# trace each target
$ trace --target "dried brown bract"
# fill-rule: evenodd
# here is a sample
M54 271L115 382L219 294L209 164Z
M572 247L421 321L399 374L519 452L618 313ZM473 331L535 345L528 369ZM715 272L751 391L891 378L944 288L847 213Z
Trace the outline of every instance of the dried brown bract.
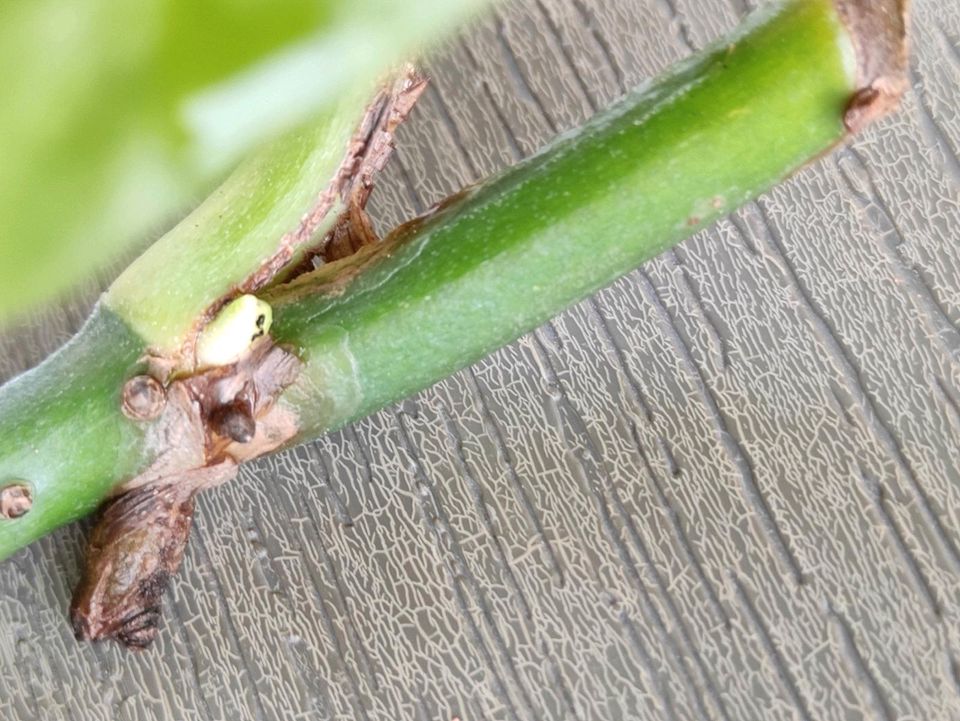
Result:
M71 602L70 617L77 638L81 640L114 639L128 648L143 650L156 638L161 614L161 599L171 577L180 566L192 523L194 504L194 489L175 485L153 486L133 490L107 503L89 540L84 574Z

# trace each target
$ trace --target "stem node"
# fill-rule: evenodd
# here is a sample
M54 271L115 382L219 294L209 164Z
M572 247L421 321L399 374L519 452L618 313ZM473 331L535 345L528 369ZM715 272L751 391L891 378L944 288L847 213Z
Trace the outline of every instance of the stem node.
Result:
M32 495L28 486L22 482L13 482L0 489L0 518L10 520L19 518L27 514L32 507Z
M140 375L132 378L124 384L122 395L122 410L125 416L136 421L147 421L155 419L161 414L166 403L166 394L162 384L150 375Z

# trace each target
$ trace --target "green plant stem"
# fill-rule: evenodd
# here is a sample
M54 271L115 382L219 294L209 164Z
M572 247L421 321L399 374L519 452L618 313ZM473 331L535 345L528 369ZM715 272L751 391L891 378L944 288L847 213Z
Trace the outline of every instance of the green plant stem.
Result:
M245 162L190 215L135 260L114 282L104 296L104 304L126 322L155 353L176 353L203 312L244 280L259 263L276 249L280 238L297 224L337 167L363 108L368 92L345 99L339 108L305 128L277 139ZM335 207L316 223L315 233L321 238L336 219L340 207Z
M290 290L292 300L274 297L276 319L273 333L279 342L293 344L308 363L298 388L288 391L308 436L338 426L421 389L507 343L788 176L844 136L843 112L853 90L852 50L828 2L794 2L755 17L734 36L676 68L650 86L639 89L568 138L561 139L535 157L461 196L414 229L403 229L372 254L363 271L343 289L324 294L330 269L318 274L315 292L304 295L307 278ZM317 404L317 389L327 389L331 399Z
M858 86L853 45L830 0L789 0L757 13L733 35L633 93L585 127L561 139L530 160L448 202L444 208L399 229L378 246L269 291L275 310L273 338L292 347L306 365L279 401L299 416L297 442L344 424L430 384L482 357L783 179L845 137L844 113ZM89 511L112 489L148 466L155 451L138 442L142 431L120 413L119 388L138 368L144 332L104 304L77 338L46 363L0 390L0 484L21 479L33 490L34 508L20 519L0 521L0 559L40 535ZM190 283L203 284L204 278L190 275Z
M18 519L0 521L0 558L63 524L90 513L121 479L133 477L150 459L151 454L143 445L143 430L120 413L121 385L134 368L143 349L142 340L110 312L98 306L78 335L41 365L0 388L0 487L18 479L27 483L34 501L30 512Z

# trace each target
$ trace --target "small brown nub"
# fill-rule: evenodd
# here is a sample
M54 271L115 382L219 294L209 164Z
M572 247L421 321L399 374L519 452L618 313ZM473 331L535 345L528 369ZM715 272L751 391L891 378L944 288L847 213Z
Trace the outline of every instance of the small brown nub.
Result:
M848 132L857 133L874 120L885 114L889 109L886 98L875 88L867 87L859 90L850 98L844 113L844 124Z
M29 512L32 507L32 495L28 486L21 482L15 482L7 485L0 489L0 518L10 520L22 517Z
M844 114L844 124L849 132L856 133L871 122L896 108L902 95L907 90L909 0L835 0L838 13L848 32L857 57L857 79L858 89L850 100Z
M140 375L132 378L125 383L122 393L122 411L128 418L138 421L149 421L158 417L166 404L166 394L164 388L158 380L148 375Z
M246 402L240 399L236 399L229 403L218 406L212 411L209 417L210 428L219 435L229 438L239 443L247 443L254 437L256 430L256 422L252 415L250 407Z

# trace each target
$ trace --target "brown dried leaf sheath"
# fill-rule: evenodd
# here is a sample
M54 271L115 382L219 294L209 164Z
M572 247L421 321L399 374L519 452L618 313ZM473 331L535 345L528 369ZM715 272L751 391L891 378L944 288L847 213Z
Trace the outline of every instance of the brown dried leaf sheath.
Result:
M851 132L857 132L872 121L895 108L907 86L906 74L908 46L906 40L909 21L908 8L909 0L837 0L838 12L852 39L857 58L857 82L860 89L849 102L844 117L845 126Z
M77 638L81 640L115 639L128 648L145 649L156 636L161 615L161 598L171 577L180 565L192 523L195 490L184 483L164 486L150 486L131 491L106 504L88 542L85 575L72 600L70 618Z
M71 621L79 640L113 639L130 648L143 649L156 637L163 592L181 562L191 526L195 493L233 478L240 463L275 449L297 434L297 417L275 403L281 391L296 379L301 365L296 357L265 338L252 346L249 353L235 365L168 380L175 362L151 358L151 375L126 383L123 401L128 417L150 422L145 441L155 459L148 469L116 490L118 494L105 504L88 544L85 571L71 603ZM313 267L312 257L339 258L377 240L364 210L378 172L385 166L394 146L393 136L425 87L425 80L411 68L372 102L348 148L337 174L296 230L284 236L275 252L237 291L250 292ZM346 207L332 229L315 248L301 249L339 198ZM168 381L162 392L152 393L149 413L142 412L142 390L162 382ZM217 312L222 303L209 310L198 329ZM293 269L287 268L298 252L302 259ZM194 343L192 339L184 350L188 358Z

